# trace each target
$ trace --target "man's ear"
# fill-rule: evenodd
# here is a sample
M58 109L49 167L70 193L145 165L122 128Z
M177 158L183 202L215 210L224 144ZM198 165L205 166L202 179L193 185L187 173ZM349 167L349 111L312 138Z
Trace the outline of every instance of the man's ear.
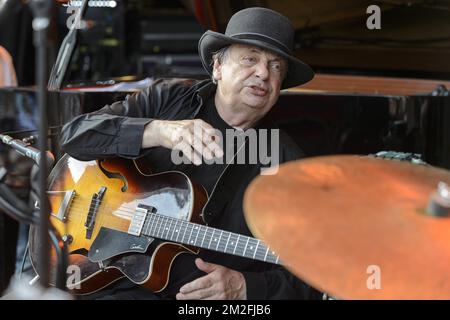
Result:
M215 59L213 66L213 77L216 81L221 80L221 65L218 60L219 59Z

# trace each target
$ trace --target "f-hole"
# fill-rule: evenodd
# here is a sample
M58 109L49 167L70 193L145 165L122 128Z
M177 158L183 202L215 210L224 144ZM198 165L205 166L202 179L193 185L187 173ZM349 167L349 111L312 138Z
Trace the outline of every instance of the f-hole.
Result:
M102 164L104 160L99 160L98 163L100 169L104 175L111 179L118 179L122 181L123 183L121 190L123 192L127 191L128 187L128 183L126 179L122 174L115 172L110 172L105 169Z

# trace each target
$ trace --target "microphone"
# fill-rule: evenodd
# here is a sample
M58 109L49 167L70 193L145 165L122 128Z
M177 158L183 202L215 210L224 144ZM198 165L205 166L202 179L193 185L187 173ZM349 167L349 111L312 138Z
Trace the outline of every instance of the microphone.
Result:
M13 139L13 138L7 135L0 134L0 140L7 145L11 146L15 150L22 155L32 159L39 165L40 164L41 152L37 149L25 143L21 140L17 139ZM50 166L54 163L55 159L53 155L50 151L46 151L47 162Z

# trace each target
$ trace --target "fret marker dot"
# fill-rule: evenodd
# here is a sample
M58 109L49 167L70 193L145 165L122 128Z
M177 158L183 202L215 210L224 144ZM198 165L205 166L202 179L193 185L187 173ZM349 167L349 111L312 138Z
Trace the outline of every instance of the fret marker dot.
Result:
M217 241L217 239L214 239L214 241Z
M251 246L250 249L253 249L253 246Z

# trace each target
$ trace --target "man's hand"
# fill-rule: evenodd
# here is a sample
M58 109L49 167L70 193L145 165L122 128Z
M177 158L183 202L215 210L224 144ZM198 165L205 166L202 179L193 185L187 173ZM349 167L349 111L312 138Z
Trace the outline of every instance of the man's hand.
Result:
M191 300L195 299L216 300L242 300L246 299L246 285L244 276L240 272L226 268L226 267L206 262L199 258L198 257L195 261L197 267L208 274L184 285L176 296L176 300Z
M142 142L142 148L146 148L160 146L175 150L179 150L194 164L199 166L202 162L202 157L210 161L216 157L223 157L223 150L220 144L220 137L212 126L200 119L193 120L166 121L164 120L154 120L145 127Z

